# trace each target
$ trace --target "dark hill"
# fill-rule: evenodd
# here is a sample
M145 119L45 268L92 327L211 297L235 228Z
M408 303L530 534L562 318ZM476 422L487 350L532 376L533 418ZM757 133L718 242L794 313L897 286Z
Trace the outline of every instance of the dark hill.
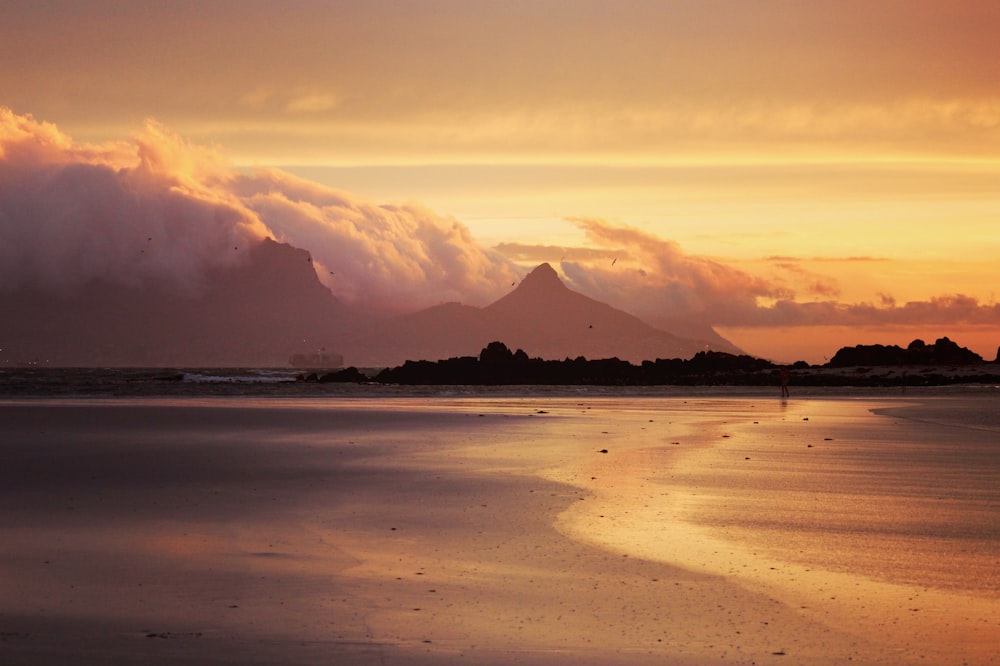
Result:
M399 364L409 359L434 359L475 354L492 335L490 323L483 315L481 309L456 303L448 303L404 315L391 318L339 337L335 343L338 351L343 354L347 363L364 367L375 367Z
M543 263L525 277L514 291L487 307L485 311L497 324L498 339L531 355L546 358L561 358L583 356L590 358L606 358L615 357L636 362L656 358L688 358L710 346L706 342L684 338L656 329L630 314L571 290L559 279L554 269Z
M542 264L526 276L513 291L485 308L446 304L378 323L361 332L338 340L338 345L348 363L361 366L398 365L407 360L433 360L476 355L490 340L499 340L532 356L551 359L616 357L633 362L658 358L688 358L711 347L708 342L680 337L653 327L629 314L569 289L548 264Z
M306 251L266 239L252 248L247 262L234 268L217 270L206 276L199 294L181 295L172 290L154 285L143 288L98 282L83 286L71 294L53 294L32 289L9 293L0 292L0 350L0 360L12 364L36 363L53 366L287 366L291 354L315 352L329 346L335 333L355 324L354 315L319 282Z

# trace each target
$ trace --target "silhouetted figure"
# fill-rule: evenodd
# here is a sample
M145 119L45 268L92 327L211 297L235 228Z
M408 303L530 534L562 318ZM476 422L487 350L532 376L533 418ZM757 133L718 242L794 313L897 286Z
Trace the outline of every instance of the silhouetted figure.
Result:
M782 368L780 371L781 393L781 397L785 398L789 397L789 390L788 386L789 378L789 373L787 369Z

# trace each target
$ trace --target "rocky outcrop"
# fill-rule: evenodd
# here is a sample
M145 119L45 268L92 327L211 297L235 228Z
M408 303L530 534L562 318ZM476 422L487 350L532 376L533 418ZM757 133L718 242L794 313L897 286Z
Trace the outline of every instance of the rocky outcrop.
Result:
M966 348L960 346L946 337L942 337L929 346L919 339L913 341L904 349L896 345L861 345L841 348L827 364L831 367L874 366L912 366L973 365L985 363L982 357Z
M494 340L477 356L455 357L439 361L407 361L403 365L382 371L376 378L378 382L417 385L656 385L666 384L697 385L772 383L775 366L768 361L744 355L735 355L723 352L700 352L687 360L678 359L646 361L638 365L616 358L589 360L582 356L560 360L547 360L529 357L521 348L513 352L503 343Z

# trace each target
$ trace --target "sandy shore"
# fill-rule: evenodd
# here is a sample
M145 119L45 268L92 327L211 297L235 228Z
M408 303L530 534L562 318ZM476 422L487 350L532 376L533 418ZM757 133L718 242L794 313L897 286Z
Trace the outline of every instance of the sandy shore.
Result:
M782 435L802 433L805 414L835 441L849 440L874 423L910 423L868 414L864 401L682 400L540 398L449 401L437 398L388 400L152 400L0 402L0 662L7 664L281 663L286 664L551 664L988 663L1000 607L994 597L892 584L843 571L822 571L705 521L710 508L719 490L701 482L695 472L734 455L765 460ZM915 589L924 612L904 610Z

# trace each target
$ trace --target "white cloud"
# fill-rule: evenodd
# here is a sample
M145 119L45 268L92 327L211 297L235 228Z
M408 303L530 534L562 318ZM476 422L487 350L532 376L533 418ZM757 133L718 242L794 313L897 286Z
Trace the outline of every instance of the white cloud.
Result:
M152 121L131 141L102 147L78 146L54 126L0 109L0 278L7 289L27 285L66 292L93 280L103 280L132 285L152 284L195 293L206 271L240 262L249 244L269 236L312 252L319 277L343 300L378 310L414 309L452 300L482 305L503 294L518 270L499 254L478 246L462 223L415 206L382 206L275 171L262 171L249 175L233 169L219 153L190 144Z

